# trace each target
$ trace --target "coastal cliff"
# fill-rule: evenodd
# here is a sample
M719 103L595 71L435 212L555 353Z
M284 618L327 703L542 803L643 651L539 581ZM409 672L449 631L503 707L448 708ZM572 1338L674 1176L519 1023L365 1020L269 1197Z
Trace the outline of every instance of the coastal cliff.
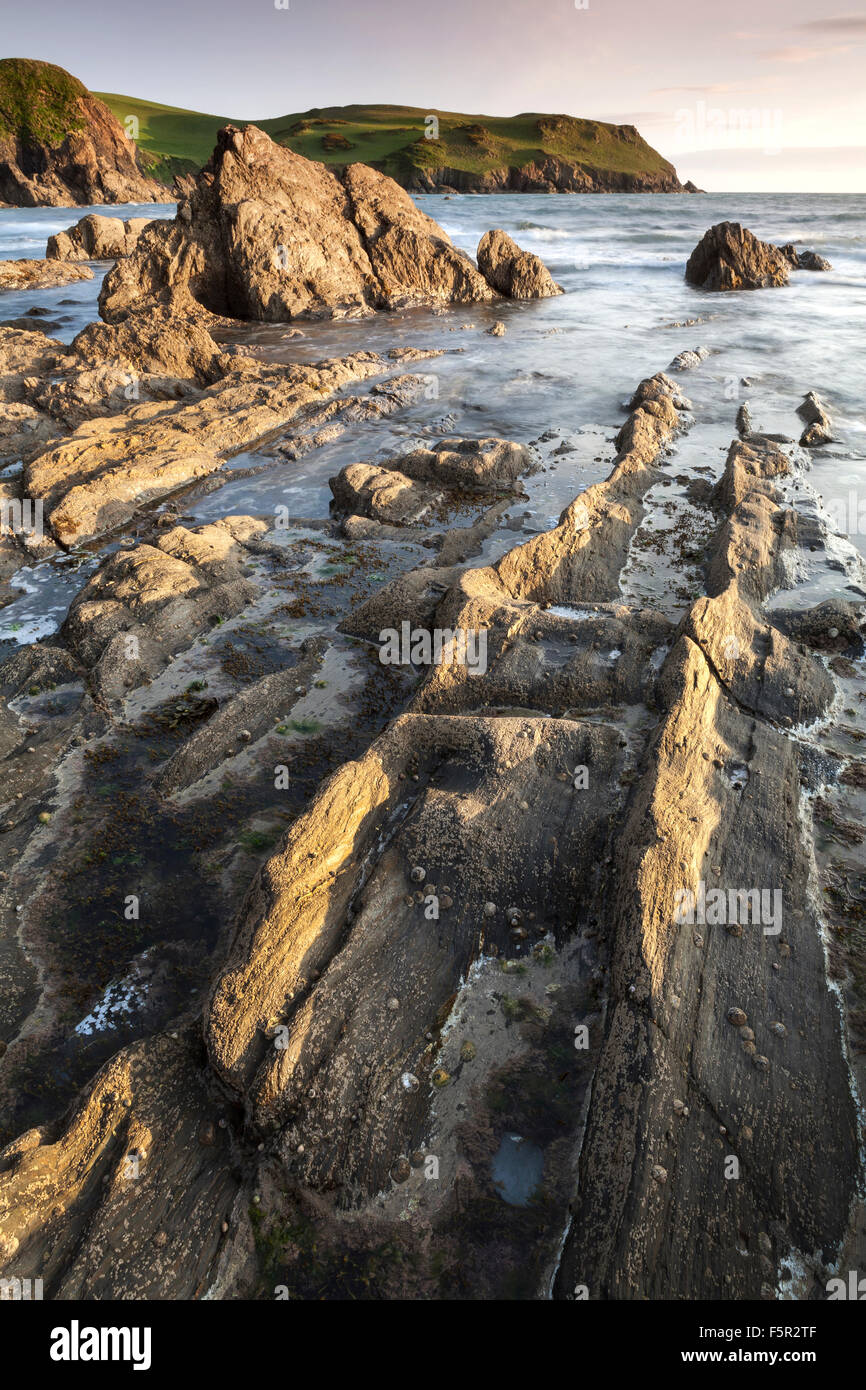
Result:
M106 105L91 94L83 84L63 69L49 63L11 58L0 60L0 202L16 206L60 206L158 201L167 199L169 191L145 174L139 165L136 148Z

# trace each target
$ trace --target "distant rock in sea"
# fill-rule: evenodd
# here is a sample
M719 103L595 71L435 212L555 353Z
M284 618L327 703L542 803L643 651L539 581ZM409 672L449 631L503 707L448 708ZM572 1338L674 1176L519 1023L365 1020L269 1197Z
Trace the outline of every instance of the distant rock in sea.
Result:
M692 253L686 266L685 277L688 283L709 291L749 290L788 284L790 268L823 271L832 270L830 263L813 251L798 252L792 243L779 247L761 240L738 223L724 222L710 227Z
M555 282L539 257L524 251L503 231L495 229L486 233L482 238L477 249L478 266L491 286L500 293L514 299L526 299L550 297L563 293L562 289Z

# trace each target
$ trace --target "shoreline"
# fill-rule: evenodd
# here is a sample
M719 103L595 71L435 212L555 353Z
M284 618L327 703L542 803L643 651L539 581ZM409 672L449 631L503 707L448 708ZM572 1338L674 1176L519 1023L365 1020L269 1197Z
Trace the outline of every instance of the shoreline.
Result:
M161 287L151 259L188 225L209 246L202 206L151 233L109 274L99 299L114 321L90 324L70 349L33 330L0 328L3 390L17 428L1 442L25 473L5 486L44 499L50 534L4 547L5 574L50 553L89 566L57 634L21 648L0 665L0 730L8 773L2 822L7 869L0 890L3 1050L0 1073L0 1263L10 1278L42 1277L50 1298L545 1298L783 1298L795 1278L801 1297L821 1297L831 1270L866 1258L860 1216L864 1020L859 901L864 800L863 561L805 498L808 453L792 438L753 423L679 326L675 361L637 384L616 426L583 419L594 480L579 487L558 432L523 438L449 430L447 410L400 434L439 366L461 364L461 349L407 340L401 311L367 317L377 345L316 362L280 363L247 351L259 325L232 321L179 294L141 305L124 297ZM334 507L309 518L271 507L201 519L188 509L267 459L296 475L322 449ZM442 653L445 633L484 634L484 661L405 662L382 642L406 623ZM427 308L428 318L508 318L502 352L516 351L520 325L558 298L512 308L476 281L482 306ZM703 924L677 918L677 903L703 884ZM846 583L850 597L814 600L811 584ZM737 908L709 923L712 889ZM344 310L344 287L322 287Z

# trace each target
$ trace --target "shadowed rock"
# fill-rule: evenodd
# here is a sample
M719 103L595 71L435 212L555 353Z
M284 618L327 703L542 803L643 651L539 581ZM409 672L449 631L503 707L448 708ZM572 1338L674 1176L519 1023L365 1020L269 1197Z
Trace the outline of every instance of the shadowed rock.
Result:
M760 240L738 223L724 222L712 227L707 231L690 256L686 268L685 277L688 283L709 291L728 291L780 286L788 282L790 261L778 248Z
M497 292L513 299L531 299L555 296L564 292L555 282L538 256L524 251L503 231L495 229L485 233L478 245L477 254L478 266L488 282Z

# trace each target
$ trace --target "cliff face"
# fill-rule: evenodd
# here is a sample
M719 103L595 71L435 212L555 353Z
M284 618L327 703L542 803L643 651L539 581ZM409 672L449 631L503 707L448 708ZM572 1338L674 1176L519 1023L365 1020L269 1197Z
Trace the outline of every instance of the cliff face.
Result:
M474 192L694 192L694 185L680 183L675 167L643 138L635 126L572 116L526 112L508 118L387 105L350 105L312 109L254 123L277 143L336 172L354 163L368 163L414 194L449 189ZM244 122L159 105L118 94L102 94L110 109L121 119L131 113L139 118L141 155L152 166L180 175L206 163L221 127Z
M522 167L506 166L481 173L447 167L415 171L405 179L404 185L410 192L429 193L452 189L467 193L500 193L557 192L570 193L653 192L670 193L699 191L691 184L681 185L675 171L634 173L601 169L547 155L542 161L534 161Z
M28 60L8 59L0 61L0 202L21 206L66 206L112 203L159 201L169 196L168 191L140 170L136 148L106 105L91 95L79 81L57 66Z

